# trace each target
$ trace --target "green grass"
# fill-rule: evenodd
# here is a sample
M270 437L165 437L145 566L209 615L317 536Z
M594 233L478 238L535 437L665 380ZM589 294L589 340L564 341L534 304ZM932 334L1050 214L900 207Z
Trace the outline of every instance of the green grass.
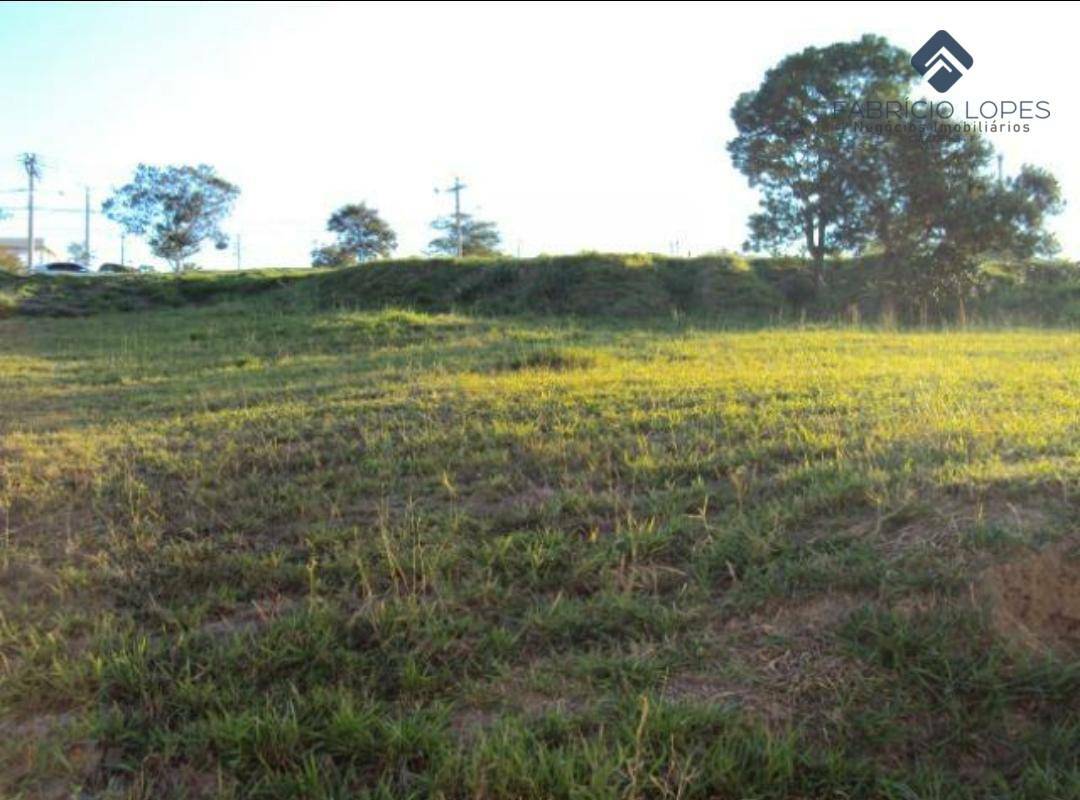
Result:
M898 297L873 257L832 259L827 265L828 286L818 289L808 260L788 257L746 259L729 253L685 258L648 254L586 253L560 256L381 260L343 269L267 269L236 272L195 272L178 275L113 275L88 278L54 277L19 278L0 272L0 318L17 315L71 317L121 311L141 311L260 299L282 309L359 309L408 308L429 312L493 315L554 315L629 320L695 317L730 326L769 325L811 321L833 323L881 320L884 296L889 295L899 322L950 326L957 317L957 298L946 296L929 299L925 310ZM987 263L976 281L978 288L965 299L967 321L982 326L1025 325L1077 326L1080 322L1080 268L1071 262Z
M1030 649L996 625L982 591L987 569L1076 536L1080 501L1080 333L1042 330L890 333L856 329L726 331L674 317L645 323L296 307L269 296L211 306L69 319L10 317L0 327L0 795L126 797L711 797L1070 798L1080 794L1080 663L1073 648Z

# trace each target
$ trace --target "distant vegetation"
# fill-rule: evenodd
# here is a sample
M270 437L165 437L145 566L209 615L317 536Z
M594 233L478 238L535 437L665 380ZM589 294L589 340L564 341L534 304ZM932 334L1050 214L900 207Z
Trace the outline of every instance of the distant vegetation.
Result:
M790 257L745 259L731 254L678 259L661 255L593 254L522 259L494 258L383 260L345 269L206 272L177 275L131 275L86 279L12 277L0 274L0 314L68 316L238 300L264 294L281 304L319 308L379 308L390 306L439 311L459 310L493 314L555 314L604 317L655 317L682 315L737 324L824 322L939 325L957 323L955 298L944 296L930 300L896 295L889 273L875 257L826 260L830 278L826 287L816 286L812 261ZM1080 325L1080 266L1066 261L985 262L965 294L968 322Z
M94 254L88 250L83 242L71 242L67 247L68 258L75 263L90 266Z

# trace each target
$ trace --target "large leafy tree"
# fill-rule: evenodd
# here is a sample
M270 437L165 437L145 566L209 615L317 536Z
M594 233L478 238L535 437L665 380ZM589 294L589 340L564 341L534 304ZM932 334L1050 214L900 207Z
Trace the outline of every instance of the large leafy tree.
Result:
M186 261L198 252L205 241L211 240L220 250L227 246L228 238L221 228L221 224L231 211L239 192L239 188L220 177L210 165L161 167L139 164L131 182L118 189L102 206L106 216L121 225L127 233L146 237L152 253L168 262L174 271L179 272Z
M501 237L494 222L478 220L468 214L463 213L457 216L451 215L438 218L430 226L439 234L428 244L428 252L434 255L456 256L458 252L458 225L460 225L462 247L461 251L463 256L490 256L498 254Z
M824 280L823 262L828 255L855 248L866 241L867 233L859 204L868 177L878 172L873 165L879 154L867 137L847 124L847 110L836 101L885 101L905 97L913 75L908 54L878 36L868 35L857 41L809 48L787 57L767 72L759 88L738 97L731 114L739 134L727 145L734 164L761 193L761 210L750 218L748 248L778 251L799 243L812 258L819 283Z
M338 235L336 244L317 251L325 256L332 255L335 262L365 261L379 257L388 257L397 245L397 236L390 226L379 216L377 211L363 203L345 205L335 211L330 217L327 224L327 230Z

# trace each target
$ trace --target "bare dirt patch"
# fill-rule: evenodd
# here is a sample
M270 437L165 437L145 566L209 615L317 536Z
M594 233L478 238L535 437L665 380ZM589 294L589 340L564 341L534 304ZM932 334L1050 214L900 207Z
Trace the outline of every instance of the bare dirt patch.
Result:
M1046 548L1037 554L990 568L983 573L975 588L976 597L988 606L994 626L1002 634L1025 647L1041 651L1080 652L1080 535L1074 534Z

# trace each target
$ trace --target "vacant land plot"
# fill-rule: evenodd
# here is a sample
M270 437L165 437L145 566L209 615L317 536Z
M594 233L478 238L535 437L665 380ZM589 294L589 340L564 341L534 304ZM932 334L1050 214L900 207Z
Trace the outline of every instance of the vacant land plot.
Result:
M11 318L0 324L0 795L192 797L1061 797L1080 797L1080 575L1080 334L1064 332L885 333L854 330L716 331L675 323L627 325L378 312L288 313L250 304L61 320Z

